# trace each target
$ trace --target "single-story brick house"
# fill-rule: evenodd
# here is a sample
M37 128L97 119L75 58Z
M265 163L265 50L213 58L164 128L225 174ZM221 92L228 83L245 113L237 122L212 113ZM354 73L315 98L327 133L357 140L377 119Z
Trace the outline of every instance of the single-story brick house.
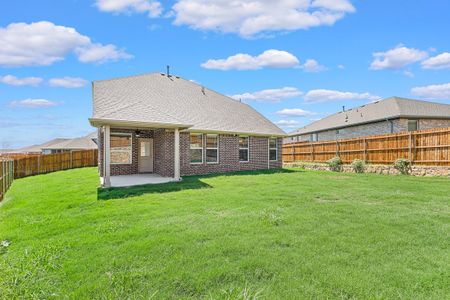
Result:
M339 112L312 123L289 134L284 140L284 142L310 141L321 141L353 138L365 136L385 134L436 128L443 128L450 127L450 105L446 104L415 100L396 97L392 97L347 110Z
M99 167L104 187L110 186L111 176L150 173L179 180L181 176L198 174L219 173L234 171L278 168L282 166L281 152L282 138L286 135L283 131L247 104L242 103L188 80L172 75L157 73L139 75L93 82L93 115L89 122L98 129L99 157Z

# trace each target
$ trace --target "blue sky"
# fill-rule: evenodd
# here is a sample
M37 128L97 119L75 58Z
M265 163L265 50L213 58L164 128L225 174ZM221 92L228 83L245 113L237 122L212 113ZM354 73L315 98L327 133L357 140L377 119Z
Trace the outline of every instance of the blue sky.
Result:
M341 109L343 105L353 107L385 97L398 96L428 100L450 104L450 40L448 35L450 7L449 1L391 1L313 0L248 1L200 0L157 1L147 0L101 0L31 1L0 1L0 148L14 148L42 142L57 137L77 137L93 131L88 122L91 112L91 81L155 71L164 72L168 63L173 73L225 94L247 102L286 131L290 131Z

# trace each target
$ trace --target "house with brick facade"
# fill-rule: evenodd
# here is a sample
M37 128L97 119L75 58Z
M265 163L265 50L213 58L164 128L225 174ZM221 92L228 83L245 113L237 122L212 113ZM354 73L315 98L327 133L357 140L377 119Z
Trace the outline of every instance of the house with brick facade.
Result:
M335 140L385 134L428 129L450 127L450 105L446 104L395 97L393 97L339 112L312 123L289 134L284 140L285 142L318 141L322 141Z
M93 82L93 113L90 124L98 128L99 160L99 169L103 187L110 187L113 178L126 175L147 174L173 180L180 180L181 176L212 173L221 173L234 171L278 168L282 167L281 154L282 138L286 135L283 131L251 107L193 82L173 75L157 73L139 75ZM139 177L131 177L129 184L133 186L133 178Z

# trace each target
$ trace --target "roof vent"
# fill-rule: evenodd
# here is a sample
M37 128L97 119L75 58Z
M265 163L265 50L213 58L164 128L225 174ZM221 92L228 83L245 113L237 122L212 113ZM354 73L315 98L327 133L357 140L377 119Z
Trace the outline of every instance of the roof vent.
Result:
M171 77L170 72L170 67L168 64L166 67L166 71L167 77Z
M204 96L205 94L206 96L205 89L202 85L201 90Z

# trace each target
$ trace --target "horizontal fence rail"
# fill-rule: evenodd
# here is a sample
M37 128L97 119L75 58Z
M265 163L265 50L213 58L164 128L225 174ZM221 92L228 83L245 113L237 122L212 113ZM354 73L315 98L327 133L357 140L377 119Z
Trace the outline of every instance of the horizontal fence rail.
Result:
M435 129L365 137L332 141L314 142L301 142L284 144L282 153L283 155L283 162L293 162L297 161L314 162L324 162L336 156L340 157L344 163L350 163L356 159L360 159L372 164L392 164L396 159L403 158L411 160L413 164L427 165L450 166L450 128Z
M14 178L14 161L10 160L8 161L0 161L0 201L3 199L6 192L9 188L11 185Z
M8 160L0 161L0 201L3 199L6 192L14 179L35 175L48 173L57 171L85 167L92 167L98 165L98 149L92 150L84 150L67 152L55 154L35 155Z

